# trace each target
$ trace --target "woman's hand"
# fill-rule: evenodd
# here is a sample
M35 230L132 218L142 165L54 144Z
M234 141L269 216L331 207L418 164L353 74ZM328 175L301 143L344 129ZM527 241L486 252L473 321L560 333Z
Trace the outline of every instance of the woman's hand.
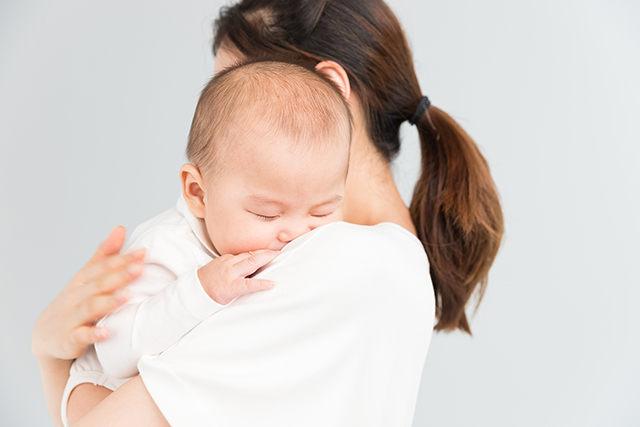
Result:
M84 354L89 345L107 338L109 332L105 329L94 326L94 321L102 317L127 300L128 292L124 288L141 274L144 250L122 255L119 254L125 239L125 229L117 226L99 247L91 259L64 288L61 292L43 312L36 322L32 337L32 350L38 360L55 359L74 359Z
M108 330L94 326L95 320L107 314L127 300L127 291L124 287L141 275L144 250L121 256L119 253L124 243L126 233L124 227L116 227L99 247L95 254L42 313L36 321L32 336L32 351L38 360L40 367L45 396L51 417L57 426L62 426L60 408L64 389L69 376L69 369L73 360L85 353L89 345L107 338Z

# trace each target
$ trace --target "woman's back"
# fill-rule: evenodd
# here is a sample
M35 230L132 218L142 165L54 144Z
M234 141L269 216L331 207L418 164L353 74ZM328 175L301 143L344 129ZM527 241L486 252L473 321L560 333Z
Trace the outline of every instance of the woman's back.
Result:
M420 378L434 323L435 301L429 277L429 265L421 243L411 234L397 225L386 223L371 227L334 223L317 229L294 242L260 275L276 281L276 287L270 291L239 298L228 307L200 324L173 347L158 356L144 357L138 365L146 387L172 426L222 425L333 425L366 426L411 425Z

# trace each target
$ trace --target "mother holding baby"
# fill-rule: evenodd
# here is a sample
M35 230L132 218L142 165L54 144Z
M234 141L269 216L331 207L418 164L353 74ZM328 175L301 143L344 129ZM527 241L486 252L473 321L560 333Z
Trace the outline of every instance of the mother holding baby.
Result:
M269 267L261 274L278 283L275 289L262 293L260 298L240 298L200 324L163 353L140 359L140 374L115 391L85 383L75 388L73 403L78 426L122 425L177 426L224 425L285 425L411 426L422 369L433 330L471 332L464 309L474 292L481 296L503 233L502 211L488 166L474 142L451 117L431 104L420 88L406 39L396 17L382 0L246 0L222 10L215 24L214 52L216 73L242 60L283 59L313 64L338 85L353 115L353 131L343 211L346 223L319 229L313 238L293 246L275 268ZM56 425L61 425L60 406L71 363L91 345L108 337L106 331L93 325L96 320L124 303L120 291L139 276L141 260L133 254L120 254L125 233L118 227L37 320L33 336L33 351L39 361L47 403ZM406 120L417 127L422 153L422 169L409 209L403 202L392 177L390 162L400 149L399 128Z

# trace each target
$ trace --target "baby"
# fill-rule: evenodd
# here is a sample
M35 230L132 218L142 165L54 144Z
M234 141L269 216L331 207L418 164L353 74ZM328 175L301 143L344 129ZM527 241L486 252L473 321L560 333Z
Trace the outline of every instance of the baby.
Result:
M110 330L110 336L74 362L63 398L62 411L65 426L67 400L73 388L82 383L93 383L113 390L137 373L137 362L142 355L164 351L203 320L219 311L240 295L273 288L274 282L249 278L258 269L274 259L290 241L322 225L342 219L341 207L349 158L351 119L348 107L336 87L326 78L314 70L293 64L277 62L250 62L227 69L215 76L204 88L196 109L189 136L187 155L190 162L181 167L182 194L175 207L142 224L132 233L127 251L146 249L145 269L141 277L128 288L127 303L97 323Z

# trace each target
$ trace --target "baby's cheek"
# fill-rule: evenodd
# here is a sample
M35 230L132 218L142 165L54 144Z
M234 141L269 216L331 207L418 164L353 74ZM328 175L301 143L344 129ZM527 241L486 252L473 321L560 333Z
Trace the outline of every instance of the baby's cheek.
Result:
M267 227L263 227L247 224L245 226L240 228L235 228L235 237L231 243L235 255L236 254L243 253L263 249L267 249L271 248L274 239L271 236Z

